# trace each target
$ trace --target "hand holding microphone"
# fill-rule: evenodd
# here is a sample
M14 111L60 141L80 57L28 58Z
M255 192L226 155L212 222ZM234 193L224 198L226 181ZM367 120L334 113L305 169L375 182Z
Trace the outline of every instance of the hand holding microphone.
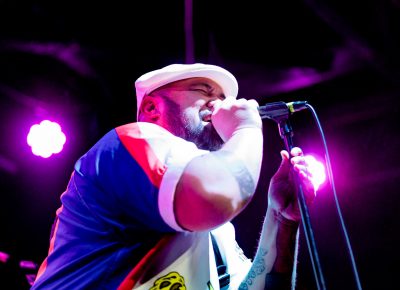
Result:
M215 100L212 104L212 123L218 133L224 141L230 138L234 133L236 131L243 128L262 128L262 119L270 119L279 122L288 118L292 114L302 110L307 109L307 101L298 101L286 103L281 101L269 103L261 106L254 100L227 98L224 100Z
M213 104L211 121L212 121L214 127L224 142L233 136L236 131L246 128L253 128L262 129L262 122L258 111L259 105L255 100L237 99L231 98L227 98L223 100L216 100Z

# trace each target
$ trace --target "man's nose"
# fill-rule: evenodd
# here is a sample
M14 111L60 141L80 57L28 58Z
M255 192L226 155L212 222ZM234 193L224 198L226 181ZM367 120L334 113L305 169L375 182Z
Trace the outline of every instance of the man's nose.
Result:
M213 99L207 102L207 107L211 110L212 110L222 101L218 98L214 98L216 99Z

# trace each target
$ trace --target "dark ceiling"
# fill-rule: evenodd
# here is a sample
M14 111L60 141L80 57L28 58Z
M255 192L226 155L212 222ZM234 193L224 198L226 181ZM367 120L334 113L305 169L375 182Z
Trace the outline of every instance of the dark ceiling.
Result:
M135 120L135 98L133 83L142 73L176 62L202 62L220 65L230 70L238 79L241 97L254 98L260 102L307 100L316 110L327 138L337 193L364 289L391 289L397 284L399 235L395 233L400 227L398 183L400 172L398 152L400 141L398 134L400 93L400 2L396 0L338 1L289 0L277 1L187 1L109 1L102 3L91 1L0 1L0 183L2 200L0 204L0 251L10 254L12 261L29 260L40 263L47 251L49 234L54 215L76 159L92 146L97 139L114 127ZM332 188L327 185L320 193L310 212L328 288L333 289L355 289L348 257L335 206ZM266 204L265 189L279 162L279 151L283 146L275 122L267 120L265 124L265 147L262 179L254 201L234 222L237 229L237 238L248 256L253 256ZM25 141L30 125L45 118L61 123L67 136L67 142L63 151L48 160L31 155ZM315 123L308 111L293 115L294 141L306 151L325 156ZM298 289L315 289L306 242L301 234ZM8 289L25 287L17 270L0 265L0 283L8 283ZM185 3L193 5L192 32L185 16Z

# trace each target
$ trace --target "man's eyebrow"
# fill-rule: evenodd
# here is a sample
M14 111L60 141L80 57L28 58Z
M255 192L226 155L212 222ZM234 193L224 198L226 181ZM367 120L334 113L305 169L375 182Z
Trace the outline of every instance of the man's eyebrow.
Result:
M210 85L206 83L194 83L189 85L189 89L191 89L195 87L202 86L206 88L206 89L211 91L214 90L214 89L215 88Z

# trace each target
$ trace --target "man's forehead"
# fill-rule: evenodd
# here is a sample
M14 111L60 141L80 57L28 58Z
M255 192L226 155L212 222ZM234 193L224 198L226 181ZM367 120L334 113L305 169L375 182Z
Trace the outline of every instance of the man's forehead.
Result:
M173 82L172 82L161 87L156 90L169 89L183 88L185 89L190 88L196 86L203 86L208 89L216 90L220 90L222 93L222 88L214 81L208 78L198 77L194 77L196 78L191 78L180 80Z

